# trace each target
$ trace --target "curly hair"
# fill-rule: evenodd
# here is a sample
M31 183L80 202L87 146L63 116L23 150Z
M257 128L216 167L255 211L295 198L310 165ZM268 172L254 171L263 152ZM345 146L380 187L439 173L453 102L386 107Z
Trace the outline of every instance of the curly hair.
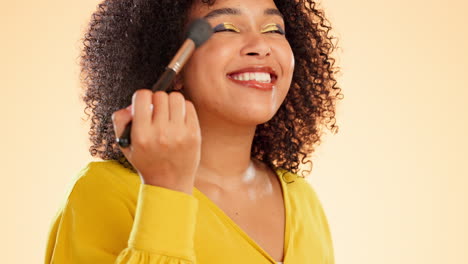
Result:
M111 117L112 113L131 104L132 94L138 89L152 86L157 80L183 40L182 30L187 22L186 18L194 0L177 1L169 0L104 0L93 14L83 39L83 48L80 56L81 78L84 89L85 114L91 118L89 134L91 155L106 160L116 160L126 167L136 171L126 159L116 143ZM251 157L258 159L271 167L280 167L298 175L300 162L312 164L311 160L305 161L320 143L323 126L337 134L338 128L335 117L336 102L343 97L334 76L339 68L334 67L335 59L331 56L336 47L333 36L328 36L332 26L313 0L283 0L274 2L284 17L287 38L294 54L295 66L291 86L284 101L272 119L265 123L257 125L251 149ZM203 4L213 5L215 0L202 0Z

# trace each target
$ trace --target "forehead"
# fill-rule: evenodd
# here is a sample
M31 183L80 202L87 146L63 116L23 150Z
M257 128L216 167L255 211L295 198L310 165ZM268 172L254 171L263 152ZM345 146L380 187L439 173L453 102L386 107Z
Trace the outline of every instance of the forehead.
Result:
M281 17L281 13L278 11L276 6L273 0L218 0L211 6L204 4L200 0L196 0L193 5L189 12L189 18L192 19L206 17L204 18L211 19L223 15L250 16L254 16L277 15Z

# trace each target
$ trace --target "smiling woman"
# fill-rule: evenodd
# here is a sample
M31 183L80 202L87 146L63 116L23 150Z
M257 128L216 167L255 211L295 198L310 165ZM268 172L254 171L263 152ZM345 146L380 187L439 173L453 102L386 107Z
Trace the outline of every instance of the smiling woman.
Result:
M91 116L90 153L104 161L91 162L76 177L64 203L51 227L45 263L309 263L334 264L332 240L326 216L313 188L299 173L299 166L314 150L320 139L323 126L335 131L335 103L342 96L334 78L332 37L327 36L331 27L313 1L234 0L200 1L123 0L119 1L104 1L93 15L85 37L81 64L87 113ZM198 18L205 18L213 28L214 35L195 51L168 92L147 90L158 78L182 41L186 25ZM132 121L131 147L121 148L115 140Z

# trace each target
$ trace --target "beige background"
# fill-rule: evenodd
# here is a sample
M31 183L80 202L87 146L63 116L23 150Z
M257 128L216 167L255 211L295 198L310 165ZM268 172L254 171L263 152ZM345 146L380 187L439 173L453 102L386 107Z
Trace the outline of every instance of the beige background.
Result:
M324 3L341 48L338 61L343 71L339 78L345 97L339 108L340 132L334 136L327 136L323 144L314 155L314 171L311 179L328 215L334 238L337 263L355 264L434 263L468 263L468 171L466 162L468 145L468 61L467 2L462 0L436 1L424 0L366 1L351 1L337 0ZM2 183L0 188L1 208L1 263L42 263L49 223L63 199L71 178L91 159L87 152L86 127L81 119L83 108L78 98L79 90L77 58L80 38L90 15L98 2L94 0L66 1L2 1L0 12L1 41L0 46L2 92L1 109L1 137L4 141L1 154Z

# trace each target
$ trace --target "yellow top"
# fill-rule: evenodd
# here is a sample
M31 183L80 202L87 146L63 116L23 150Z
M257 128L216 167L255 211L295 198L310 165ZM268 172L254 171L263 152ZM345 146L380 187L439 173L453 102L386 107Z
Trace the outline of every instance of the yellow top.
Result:
M85 263L178 264L197 263L201 264L236 263L275 264L275 260L270 256L212 201L195 187L192 195L156 186L142 184L138 174L132 172L115 161L100 161L91 163L78 174L67 195L67 200L60 209L51 226L44 263L68 264ZM315 191L305 179L280 168L275 171L280 180L284 198L286 215L285 231L284 264L334 264L332 241L326 217Z

